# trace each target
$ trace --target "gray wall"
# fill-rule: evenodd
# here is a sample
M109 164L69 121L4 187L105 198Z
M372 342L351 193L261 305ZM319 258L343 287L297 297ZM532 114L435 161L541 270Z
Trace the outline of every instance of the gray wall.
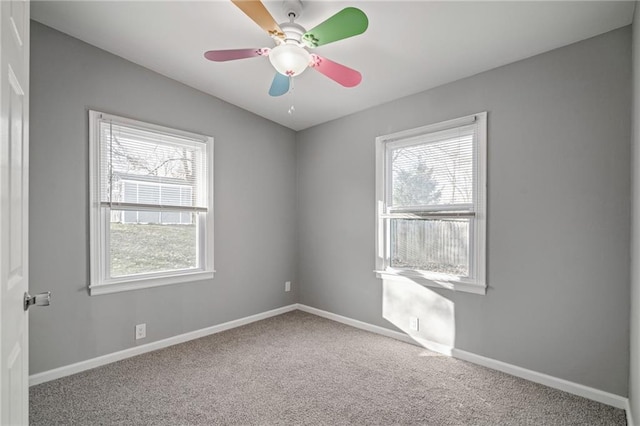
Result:
M420 314L422 331L416 336L448 345L453 338L456 348L624 396L627 392L629 356L630 133L631 31L628 27L302 131L297 134L298 202L298 274L301 303L388 328L408 326L408 314ZM488 293L484 296L440 290L410 289L374 278L374 137L487 110L488 118ZM404 298L415 302L399 313L396 301Z
M30 374L37 373L134 346L134 324L147 323L147 338L138 343L146 343L291 304L298 298L295 282L295 180L295 135L292 131L32 21L31 31L31 64L30 283L32 292L52 290L52 306L32 311L30 318ZM88 296L88 112L89 108L213 136L215 140L215 264L217 272L213 280L98 296ZM284 283L288 280L294 281L293 292L284 293Z
M631 315L630 352L629 401L633 420L637 422L640 418L640 27L640 5L636 2L633 24L633 38L632 42L633 58L633 91L632 140L632 190L631 194L632 204L631 287Z
M409 315L421 317L421 331L412 334L417 340L440 343L625 396L629 374L629 247L631 31L626 28L297 133L57 32L33 21L31 72L31 181L30 251L32 292L52 290L53 306L31 312L31 374L135 346L133 325L146 322L149 342L298 302L385 327L407 331ZM215 224L216 276L213 280L100 296L88 296L88 141L87 112L90 108L211 135L215 138ZM488 294L483 296L383 282L374 278L374 137L485 110L489 112ZM632 364L632 399L638 412L638 364ZM638 306L633 308L634 353L638 354ZM283 292L285 280L293 280L293 292ZM633 281L637 299L639 279Z

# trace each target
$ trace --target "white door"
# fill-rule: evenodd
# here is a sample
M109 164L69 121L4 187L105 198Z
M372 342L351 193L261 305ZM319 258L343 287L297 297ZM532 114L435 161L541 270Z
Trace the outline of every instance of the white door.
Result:
M28 425L28 314L24 307L24 296L28 289L28 179L29 27L29 2L21 0L1 0L0 6L0 299L0 425Z

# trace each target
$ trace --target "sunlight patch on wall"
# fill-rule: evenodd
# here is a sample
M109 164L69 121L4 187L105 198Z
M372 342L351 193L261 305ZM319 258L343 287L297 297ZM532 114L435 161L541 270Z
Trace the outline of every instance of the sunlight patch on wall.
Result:
M455 326L454 303L431 289L410 281L397 281L383 280L383 317L408 335L423 347L441 353L450 355L455 343Z

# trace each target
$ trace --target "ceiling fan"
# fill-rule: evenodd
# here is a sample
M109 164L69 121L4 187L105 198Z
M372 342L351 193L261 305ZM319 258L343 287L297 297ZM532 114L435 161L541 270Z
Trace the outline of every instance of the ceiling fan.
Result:
M360 9L348 7L335 14L309 31L293 21L300 16L302 9L301 0L286 0L282 3L289 21L278 25L260 0L230 0L235 5L269 34L277 44L272 48L256 48L207 51L204 55L209 60L219 62L262 56L268 56L276 72L269 91L270 96L280 96L288 92L292 86L292 79L311 67L345 87L356 87L362 80L361 74L357 71L313 53L307 50L364 33L368 26L368 18Z

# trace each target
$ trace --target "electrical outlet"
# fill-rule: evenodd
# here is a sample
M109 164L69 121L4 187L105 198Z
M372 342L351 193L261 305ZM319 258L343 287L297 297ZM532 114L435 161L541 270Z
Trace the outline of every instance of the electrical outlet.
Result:
M146 337L146 324L139 324L135 326L135 340L137 340L142 339Z
M285 292L289 292L291 289L291 283L292 282L288 281L286 282L285 283Z
M419 318L417 317L410 317L409 322L409 329L414 331L418 331L419 329Z

